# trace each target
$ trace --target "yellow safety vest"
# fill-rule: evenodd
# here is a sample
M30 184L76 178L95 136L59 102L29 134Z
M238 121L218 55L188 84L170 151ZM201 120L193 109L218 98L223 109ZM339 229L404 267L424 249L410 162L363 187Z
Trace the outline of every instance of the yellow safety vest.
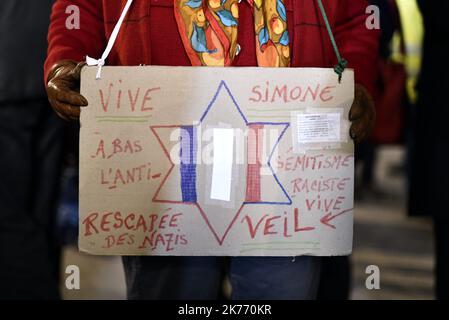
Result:
M416 83L420 72L422 55L422 46L424 31L422 16L418 6L416 0L396 0L399 11L405 46L405 54L402 54L400 48L400 36L398 31L393 37L392 44L392 58L394 61L403 63L406 68L408 76L407 85L407 92L410 100L413 104L417 100Z

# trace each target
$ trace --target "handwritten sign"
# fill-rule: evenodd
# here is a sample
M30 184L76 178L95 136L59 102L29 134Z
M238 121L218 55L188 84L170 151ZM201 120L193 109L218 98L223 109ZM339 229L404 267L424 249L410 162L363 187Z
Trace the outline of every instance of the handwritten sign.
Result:
M104 67L101 80L95 80L96 68L83 68L80 92L89 100L89 106L82 109L80 141L80 215L79 246L82 251L94 254L117 255L202 255L225 256L288 256L307 255L326 256L350 254L352 249L354 163L353 144L349 136L348 112L354 96L354 76L352 70L346 71L341 84L332 69L313 69L166 67Z

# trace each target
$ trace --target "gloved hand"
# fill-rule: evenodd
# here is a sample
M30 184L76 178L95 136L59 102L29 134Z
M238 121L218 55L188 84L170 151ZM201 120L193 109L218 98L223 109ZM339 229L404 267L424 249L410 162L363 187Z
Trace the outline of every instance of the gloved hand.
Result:
M79 120L80 114L80 107L87 106L89 102L79 93L80 87L80 73L82 68L85 64L84 62L78 63L72 60L61 60L52 67L49 75L46 89L49 101L55 112L62 118L66 120Z
M351 122L350 134L356 143L360 142L367 138L373 129L375 124L376 113L375 108L374 102L371 96L365 88L359 84L355 84L355 97L349 113L349 119Z

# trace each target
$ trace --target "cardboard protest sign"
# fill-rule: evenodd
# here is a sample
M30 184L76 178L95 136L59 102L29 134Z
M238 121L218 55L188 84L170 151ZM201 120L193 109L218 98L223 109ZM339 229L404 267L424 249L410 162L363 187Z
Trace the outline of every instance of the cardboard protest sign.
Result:
M200 255L223 256L286 256L309 255L325 256L350 254L352 249L354 164L353 144L349 136L348 112L354 96L354 77L352 69L345 71L342 82L338 84L338 77L332 69L298 68L242 68L152 67L104 67L101 80L94 79L98 68L85 68L82 73L81 92L89 100L89 106L82 109L80 141L80 215L79 248L93 254L122 255Z

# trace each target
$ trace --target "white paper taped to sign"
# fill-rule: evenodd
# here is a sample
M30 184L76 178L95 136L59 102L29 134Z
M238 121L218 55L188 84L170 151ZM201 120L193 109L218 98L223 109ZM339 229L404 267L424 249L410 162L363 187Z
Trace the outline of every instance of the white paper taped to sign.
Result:
M232 181L232 173L234 153L234 129L217 128L213 128L213 148L214 152L213 161L213 168L211 192L210 198L215 200L230 201Z
M306 113L304 114L298 114L298 142L301 144L309 143L332 142L340 142L340 122L341 115L338 113L316 113L310 114Z
M354 88L354 75L352 70L345 71L341 84L333 69L165 67L103 67L101 80L95 79L97 69L92 67L82 68L81 92L89 100L89 107L82 108L80 139L80 201L79 248L92 254L123 255L282 256L312 255L317 256L348 255L352 249L354 161L352 140L340 139L335 149L297 151L298 140L313 141L330 140L348 135L347 125L337 126L337 113L344 125L353 100ZM306 114L298 118L291 114Z

